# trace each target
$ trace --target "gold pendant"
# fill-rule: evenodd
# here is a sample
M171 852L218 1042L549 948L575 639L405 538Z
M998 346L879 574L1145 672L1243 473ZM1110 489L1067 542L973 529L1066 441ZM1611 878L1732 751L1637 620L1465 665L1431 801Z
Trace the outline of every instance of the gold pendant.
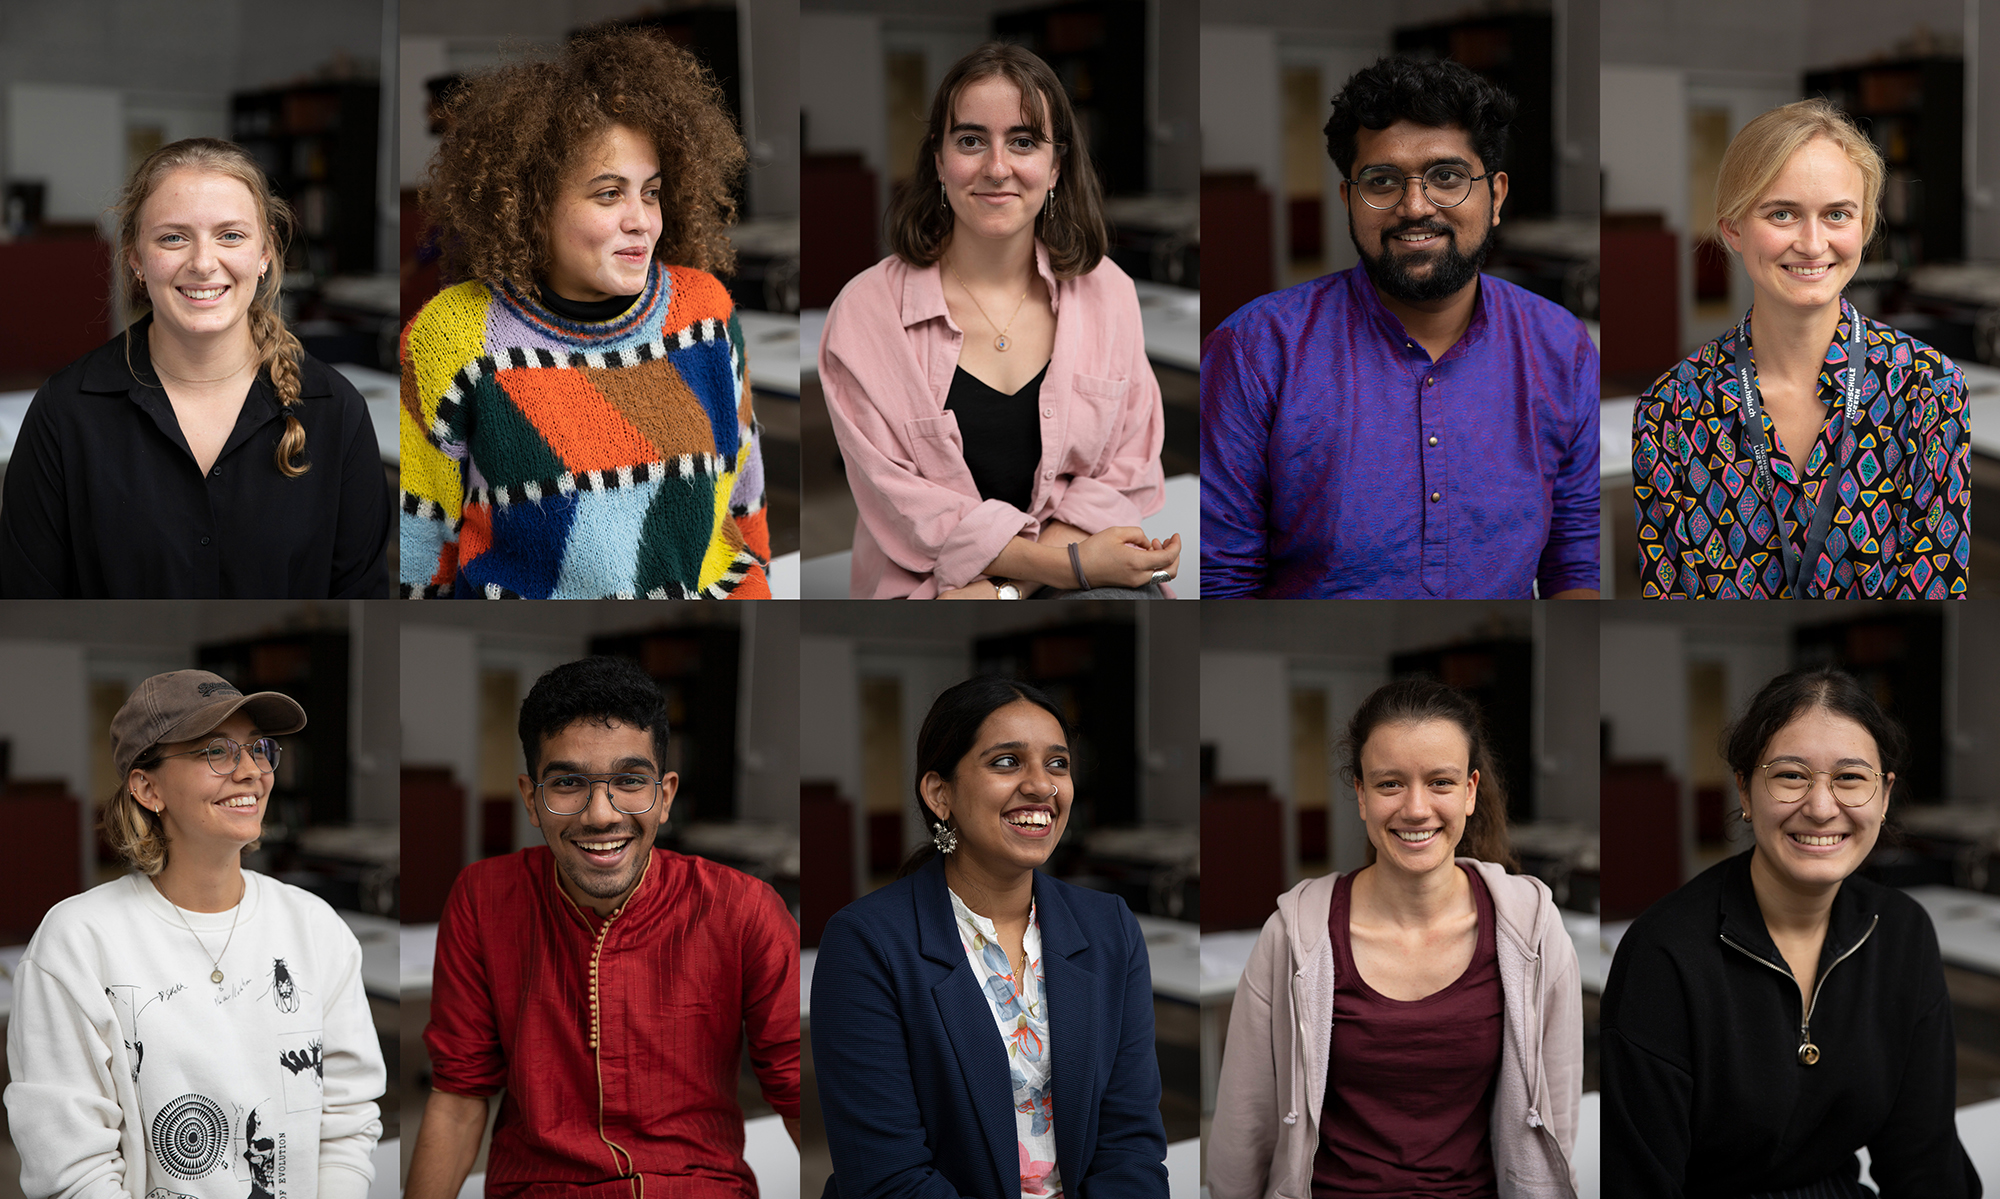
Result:
M1003 334L995 337L995 349L1001 352L1005 352L1009 349L1010 343L1006 336Z
M224 973L218 968L211 973L210 978L212 983L221 984L224 980Z
M1809 1042L1800 1044L1797 1055L1799 1062L1803 1065L1810 1066L1815 1065L1820 1057L1820 1051L1817 1046Z

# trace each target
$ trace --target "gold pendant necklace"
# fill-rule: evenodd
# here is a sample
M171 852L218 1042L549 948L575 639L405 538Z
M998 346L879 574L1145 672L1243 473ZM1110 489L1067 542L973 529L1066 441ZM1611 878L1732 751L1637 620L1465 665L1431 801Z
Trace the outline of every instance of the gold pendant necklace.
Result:
M1006 353L1011 344L1006 333L1018 315L1032 286L1032 272L1029 284L1024 289L1016 308L1005 326L997 326L958 273L947 261L946 265L967 295L988 322L990 327L996 327L997 333L993 343L997 351Z
M184 913L169 897L168 901L187 930L201 948L204 954L211 957L213 969L210 978L211 983L220 985L226 976L219 966L219 958L226 954L228 946L233 940L233 934L243 901L247 896L247 879L244 879L244 890L239 896L239 901L232 910L232 921L229 934L221 953L209 955L205 945L185 919ZM165 899L164 892L160 892Z

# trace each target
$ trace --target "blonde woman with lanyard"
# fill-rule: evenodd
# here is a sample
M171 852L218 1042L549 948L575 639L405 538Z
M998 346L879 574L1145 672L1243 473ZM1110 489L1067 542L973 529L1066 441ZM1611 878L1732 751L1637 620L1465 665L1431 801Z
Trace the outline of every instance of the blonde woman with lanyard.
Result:
M344 922L319 897L240 867L241 852L257 845L281 750L272 735L298 731L307 720L298 703L275 691L245 695L217 675L186 669L149 678L130 697L111 723L113 758L122 782L102 816L105 837L136 871L55 905L43 919L16 973L5 1100L26 1196L77 1199L243 1199L364 1199L372 1179L385 1070L360 973L361 949Z
M1963 373L1937 350L1862 314L1841 297L1877 227L1885 166L1871 141L1841 112L1823 100L1786 105L1752 120L1733 140L1718 171L1716 236L1740 256L1756 297L1751 315L1662 377L1639 401L1634 430L1634 473L1643 596L1697 598L1952 598L1966 595L1970 547L1969 429Z

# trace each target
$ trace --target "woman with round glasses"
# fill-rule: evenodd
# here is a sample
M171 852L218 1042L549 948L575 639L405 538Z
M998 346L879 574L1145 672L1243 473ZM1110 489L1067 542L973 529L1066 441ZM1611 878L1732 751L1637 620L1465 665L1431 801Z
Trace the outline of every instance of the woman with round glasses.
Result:
M1906 742L1902 729L1851 676L1828 668L1785 673L1764 686L1727 735L1724 750L1755 847L1706 871L1641 914L1619 943L1602 1003L1603 1179L1605 1194L1634 1197L1707 1196L1862 1197L1855 1151L1866 1146L1880 1195L1954 1199L1980 1194L1979 1180L1954 1131L1955 1040L1936 936L1924 909L1903 893L1857 876L1881 832Z
M893 255L851 280L829 310L820 349L820 378L858 512L850 573L852 598L997 598L1156 595L1178 569L1179 539L1149 540L1138 525L1163 506L1164 415L1158 382L1147 359L1137 296L1131 280L1109 259L1099 183L1069 98L1049 65L1022 47L990 42L954 64L937 87L911 185L894 201L886 223Z
M302 729L307 717L296 701L276 692L243 693L213 673L187 669L148 678L111 722L112 755L121 783L102 813L102 833L135 872L58 903L46 914L15 974L5 1101L26 1195L229 1195L363 1198L369 1187L386 1074L361 977L361 952L354 935L323 899L240 866L241 854L257 846L281 751L273 737Z
M1117 897L1070 886L1038 871L1062 837L1074 797L1067 723L1054 701L1028 684L986 675L950 687L935 700L918 735L916 793L932 839L906 861L899 879L837 912L823 934L813 978L813 1053L834 1170L823 1196L947 1194L975 1199L1104 1195L1166 1199L1168 1186L1147 950L1134 916Z
M1726 150L1718 173L1715 228L1704 236L1740 256L1755 302L1744 320L1663 376L1639 399L1634 428L1634 479L1642 594L1649 598L1958 598L1966 595L1970 553L1969 423L1964 375L1943 353L1860 312L1843 296L1877 230L1886 169L1879 151L1847 115L1824 100L1807 100L1769 111L1746 125Z

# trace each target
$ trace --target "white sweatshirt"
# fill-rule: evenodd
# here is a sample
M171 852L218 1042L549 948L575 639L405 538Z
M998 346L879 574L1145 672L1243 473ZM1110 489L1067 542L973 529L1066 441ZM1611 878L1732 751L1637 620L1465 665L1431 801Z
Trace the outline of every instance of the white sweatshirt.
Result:
M65 900L47 913L20 964L6 1043L11 1080L3 1096L22 1163L22 1189L32 1199L364 1199L374 1173L369 1157L382 1131L375 1101L385 1090L385 1069L361 979L361 947L327 903L302 890L246 870L241 912L198 913L176 910L147 878L134 874ZM209 981L219 951L224 983Z

